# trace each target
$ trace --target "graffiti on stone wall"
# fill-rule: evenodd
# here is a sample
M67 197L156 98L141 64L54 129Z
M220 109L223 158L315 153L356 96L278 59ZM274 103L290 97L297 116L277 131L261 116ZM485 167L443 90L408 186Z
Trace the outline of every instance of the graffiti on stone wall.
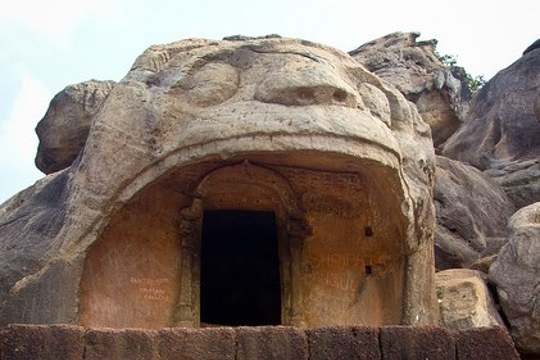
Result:
M136 286L138 292L144 300L163 302L168 301L169 299L168 291L164 288L168 288L169 279L165 278L150 278L130 277L129 283Z

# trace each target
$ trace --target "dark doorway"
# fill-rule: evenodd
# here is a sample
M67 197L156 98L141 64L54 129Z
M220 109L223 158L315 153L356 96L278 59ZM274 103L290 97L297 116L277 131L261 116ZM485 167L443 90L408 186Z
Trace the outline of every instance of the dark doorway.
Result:
M281 323L281 293L277 235L274 212L264 211L220 210L204 211L201 250L201 282L200 286L201 310L201 323L209 325L247 326L266 325L277 325Z

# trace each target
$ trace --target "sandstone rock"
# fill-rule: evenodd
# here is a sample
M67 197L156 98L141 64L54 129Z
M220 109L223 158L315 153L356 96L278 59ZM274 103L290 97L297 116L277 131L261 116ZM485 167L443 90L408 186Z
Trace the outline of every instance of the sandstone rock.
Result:
M87 360L97 360L106 359L115 360L132 359L145 360L158 359L158 348L157 350L158 334L156 331L147 331L131 329L120 330L102 329L88 329L84 334L84 352L80 354L82 359ZM185 353L189 354L188 349Z
M436 273L436 285L441 317L441 325L447 328L461 330L478 327L488 327L499 326L504 328L505 326L500 316L497 311L486 284L487 275L475 270L463 269L450 269Z
M275 359L292 360L305 360L309 359L308 347L306 334L301 330L288 327L240 327L235 330L237 347L235 360L248 360L252 359L269 360Z
M534 110L538 121L540 122L540 93L539 93L536 99L535 104Z
M483 257L477 260L470 265L469 268L473 270L477 270L487 274L489 273L489 269L497 257L496 253L495 255L491 255L489 256Z
M436 159L437 164L435 176L435 191L434 196L437 216L436 245L435 249L437 269L445 269L471 266L478 258L496 254L506 240L506 222L514 212L514 207L500 186L474 167L438 155Z
M46 174L58 171L70 166L84 146L91 124L92 118L97 112L114 85L114 81L101 81L91 80L81 83L68 86L53 98L44 117L38 124L36 131L40 141L35 161L37 167Z
M463 81L463 71L459 68L449 68L442 63L436 53L437 40L417 41L419 33L398 33L390 34L365 44L350 52L355 59L365 65L368 69L395 86L411 101L415 103L424 120L430 125L435 146L441 145L460 125L468 108L468 102L471 96L470 91Z
M379 343L379 329L373 328L325 327L324 328L310 329L306 331L308 337L309 345L310 360L337 360L351 358L364 360L377 359L382 359Z
M68 360L81 360L85 348L83 339L84 329L80 327L74 326L57 325L53 326L41 326L11 325L0 330L0 359L11 360L26 360L30 359L51 360L63 359Z
M194 39L150 47L137 60L125 78L114 86L93 118L81 156L70 167L50 175L0 206L0 323L80 323L86 326L157 328L169 326L199 327L200 321L201 230L205 211L231 209L274 212L279 240L284 250L280 262L284 292L281 311L283 324L314 326L325 324L428 324L438 322L434 283L433 233L435 224L433 199L434 153L429 129L415 109L398 90L369 72L345 53L304 40L272 38L224 41Z
M518 360L520 357L513 344L512 340L507 331L500 327L492 328L475 328L463 331L456 332L454 336L456 343L456 356L457 360Z
M442 155L468 163L484 171L503 187L518 209L519 208L540 200L540 123L535 114L534 105L540 91L540 50L535 49L528 52L514 63L494 76L476 95L472 101L470 112L460 129L449 138L442 150Z
M421 359L440 360L455 359L455 342L451 332L442 328L420 328L412 333L407 327L396 327L389 327L381 328L380 341L381 353L383 354L382 358L390 360L409 359Z
M511 332L516 344L523 352L540 354L540 288L537 283L540 278L540 203L535 203L519 210L511 218L509 222L510 237L508 242L501 250L496 260L490 269L490 278L496 285L503 311L511 326Z
M250 40L265 39L280 38L282 37L278 34L269 34L267 35L255 37L242 35L237 35L227 36L223 38L223 40L234 41L243 41Z
M199 329L172 328L160 330L158 339L159 355L158 359L173 359L177 358L184 359L232 360L236 358L236 353L235 330L231 328Z
M435 360L514 360L519 358L511 339L507 332L500 328L479 328L455 331L434 327L326 327L307 330L289 327L261 327L237 329L228 328L212 329L199 329L171 328L158 331L125 329L121 330L101 329L88 329L64 326L54 326L18 325L0 328L0 358L12 360L43 359L65 359L74 360L97 359L142 359L153 360L176 359L241 359L245 355L246 343L261 344L261 348L248 346L252 353L263 357L248 357L252 359L339 360L345 359L374 360L430 359ZM309 351L305 340L307 336L309 343ZM287 357L290 353L297 357ZM291 339L287 339L287 335L292 335Z

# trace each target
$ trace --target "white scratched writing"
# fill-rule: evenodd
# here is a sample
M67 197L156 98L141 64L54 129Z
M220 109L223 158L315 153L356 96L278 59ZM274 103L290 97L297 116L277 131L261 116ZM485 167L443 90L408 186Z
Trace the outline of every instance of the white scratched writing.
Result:
M143 278L131 277L129 280L131 284L136 285L137 291L141 294L143 299L151 301L158 301L160 302L169 300L169 296L167 290L163 289L163 287L168 285L170 279L164 278Z

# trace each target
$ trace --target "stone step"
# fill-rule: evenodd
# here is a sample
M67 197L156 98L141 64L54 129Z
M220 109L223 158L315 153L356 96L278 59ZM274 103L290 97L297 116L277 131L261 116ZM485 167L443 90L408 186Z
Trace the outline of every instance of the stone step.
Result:
M463 331L450 331L442 328L394 326L384 327L327 327L311 329L303 329L281 326L191 329L183 328L166 328L157 330L135 329L91 329L68 325L10 325L0 329L0 360L28 359L59 360L147 359L152 360L178 359L185 360L242 360L249 359L264 360L268 359L315 360L345 360L349 359L382 360L404 359L455 360L505 360L520 359L507 332L500 328L482 328Z

